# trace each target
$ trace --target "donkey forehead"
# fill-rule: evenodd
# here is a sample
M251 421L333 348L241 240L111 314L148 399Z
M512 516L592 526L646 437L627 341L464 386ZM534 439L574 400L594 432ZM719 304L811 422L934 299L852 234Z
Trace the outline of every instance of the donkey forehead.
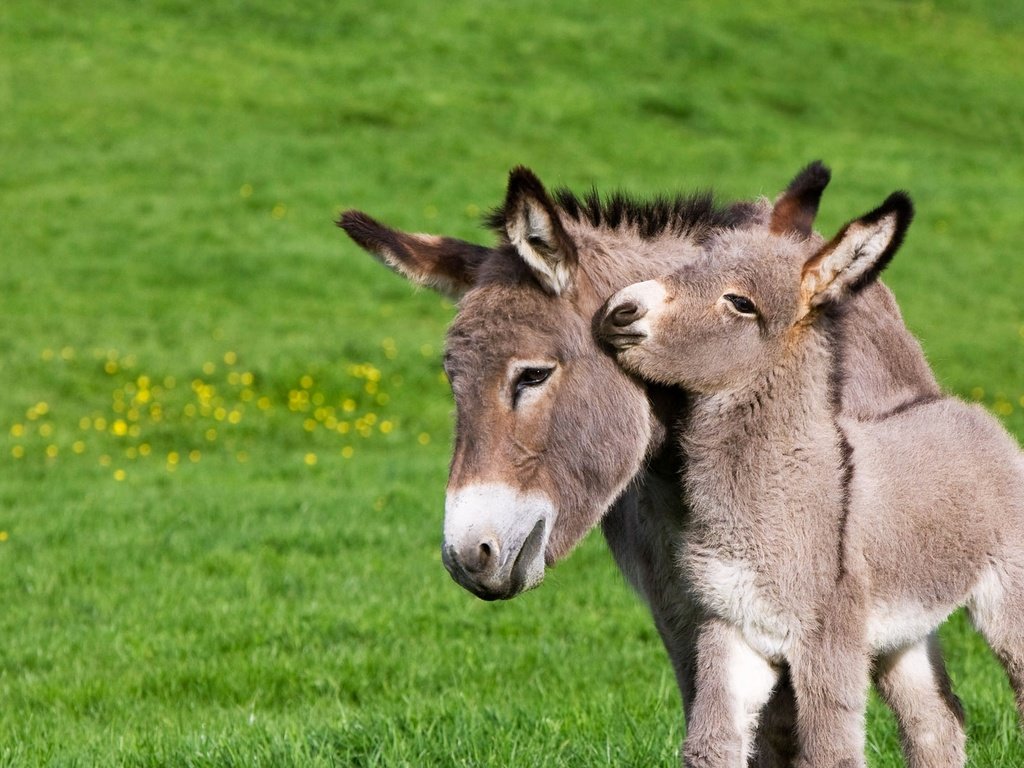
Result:
M467 293L460 302L459 310L447 334L446 357L451 365L484 367L488 361L503 361L513 357L544 354L567 358L577 354L586 343L588 323L568 299L549 296L536 286L524 284L492 284L480 286Z

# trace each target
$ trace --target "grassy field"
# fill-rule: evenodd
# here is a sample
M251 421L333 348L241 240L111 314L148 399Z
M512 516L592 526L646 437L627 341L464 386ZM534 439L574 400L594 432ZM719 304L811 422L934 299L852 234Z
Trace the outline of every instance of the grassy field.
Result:
M989 406L1024 438L1024 215L1024 6L999 2L870 2L842 9L811 2L647 2L642 14L614 2L291 3L169 0L78 4L5 0L0 12L0 765L261 766L674 765L683 730L674 680L647 613L624 585L596 533L536 591L505 604L483 604L450 581L438 556L452 405L439 366L443 333L454 307L428 292L415 293L356 249L331 223L339 209L355 205L401 227L480 239L480 212L500 201L509 167L530 164L548 183L652 193L713 185L728 197L774 194L803 163L820 156L835 169L819 222L826 232L902 187L914 195L920 215L887 277L946 387ZM1024 765L1009 687L990 655L959 615L943 631L951 670L968 712L973 766ZM900 765L892 720L871 705L870 765Z

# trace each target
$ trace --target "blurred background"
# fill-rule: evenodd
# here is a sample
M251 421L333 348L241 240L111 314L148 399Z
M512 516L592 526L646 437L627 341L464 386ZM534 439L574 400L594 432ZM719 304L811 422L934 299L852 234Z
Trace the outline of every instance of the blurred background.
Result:
M453 406L440 367L444 330L455 308L429 291L416 291L363 254L332 224L340 210L356 206L397 227L492 242L479 218L502 200L508 169L527 164L550 186L653 194L711 187L726 199L773 195L808 161L821 157L834 170L817 225L825 234L904 187L919 208L906 245L885 275L946 388L991 409L1024 438L1024 194L1024 5L993 1L819 3L802 0L747 2L431 2L43 2L4 0L0 19L0 765L674 765L684 729L673 675L646 611L626 587L596 533L537 590L505 604L483 604L449 580L438 555ZM968 712L973 766L1024 764L1009 687L987 652L959 615L943 633L951 670ZM870 765L901 765L889 714L872 703Z

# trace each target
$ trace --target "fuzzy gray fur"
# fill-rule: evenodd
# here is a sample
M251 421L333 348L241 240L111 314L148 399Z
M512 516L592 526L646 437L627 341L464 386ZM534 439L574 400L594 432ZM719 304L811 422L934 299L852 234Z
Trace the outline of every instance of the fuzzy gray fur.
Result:
M949 695L931 634L956 607L964 605L1006 668L1024 718L1024 459L1016 443L985 410L932 392L903 392L894 406L865 411L840 399L835 386L859 378L847 354L868 339L855 317L883 308L876 275L896 250L911 216L909 198L894 194L883 206L846 226L828 245L773 225L722 233L698 261L662 280L625 288L609 300L602 329L625 369L653 381L685 387L691 394L688 417L678 433L687 462L682 480L690 510L678 563L706 613L696 640L700 670L684 755L689 766L736 766L738 669L769 691L780 665L787 664L797 704L801 767L865 766L863 717L870 674L899 715L905 743L918 731L932 747L907 754L912 765L961 765L964 759L959 707ZM921 361L915 345L909 341L887 355L890 371L917 371Z

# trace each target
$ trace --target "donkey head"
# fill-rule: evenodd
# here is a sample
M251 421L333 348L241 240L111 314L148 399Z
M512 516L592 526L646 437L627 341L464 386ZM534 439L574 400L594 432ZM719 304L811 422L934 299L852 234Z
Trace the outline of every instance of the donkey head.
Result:
M586 262L593 250L570 235L553 200L533 173L520 167L511 173L504 205L490 217L502 240L495 248L485 248L454 239L397 232L358 212L345 213L339 223L356 242L413 282L428 285L460 298L458 313L448 333L444 363L456 404L456 431L445 506L443 561L456 582L485 599L509 598L541 582L546 566L564 557L599 520L639 470L657 427L642 386L622 373L592 337L592 318L609 288L596 289Z
M823 165L815 162L798 175L775 204L767 225L721 232L707 247L701 260L670 276L629 286L610 297L604 309L599 333L615 350L622 367L648 380L682 386L691 392L706 393L738 390L769 374L806 327L873 281L898 249L913 214L910 199L902 192L893 193L880 207L849 223L826 244L811 231L820 196L830 176Z

